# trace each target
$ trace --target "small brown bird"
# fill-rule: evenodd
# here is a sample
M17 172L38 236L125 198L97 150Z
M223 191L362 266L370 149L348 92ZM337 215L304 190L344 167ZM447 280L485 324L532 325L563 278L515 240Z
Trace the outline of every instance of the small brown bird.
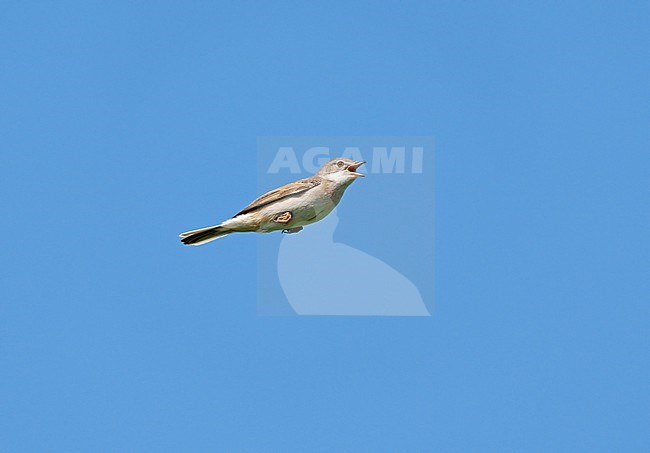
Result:
M181 242L187 245L200 245L235 232L252 232L265 233L281 230L286 233L296 233L302 230L304 226L321 220L329 214L339 202L344 192L355 179L364 175L355 171L366 161L355 161L341 157L327 162L314 176L296 181L264 194L234 216L218 225L180 233Z

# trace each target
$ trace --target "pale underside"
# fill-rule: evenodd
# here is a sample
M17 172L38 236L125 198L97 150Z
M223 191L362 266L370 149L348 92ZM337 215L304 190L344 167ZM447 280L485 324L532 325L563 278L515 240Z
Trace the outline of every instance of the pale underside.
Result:
M255 200L231 219L224 222L221 226L241 231L255 231L264 233L281 230L290 230L316 222L321 220L331 212L338 203L340 197L330 193L331 182L318 177L310 177L286 185L267 193Z

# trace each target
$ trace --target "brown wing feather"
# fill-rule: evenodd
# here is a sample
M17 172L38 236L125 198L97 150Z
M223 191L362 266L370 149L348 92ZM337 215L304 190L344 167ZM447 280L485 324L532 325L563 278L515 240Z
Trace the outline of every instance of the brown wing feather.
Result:
M317 177L311 177L296 181L273 190L261 196L255 200L245 208L236 214L234 217L251 212L269 204L285 198L294 195L307 191L321 184L321 179Z

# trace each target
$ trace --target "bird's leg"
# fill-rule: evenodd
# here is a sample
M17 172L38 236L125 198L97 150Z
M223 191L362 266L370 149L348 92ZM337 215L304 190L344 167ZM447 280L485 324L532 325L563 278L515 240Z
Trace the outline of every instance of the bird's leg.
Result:
M272 221L279 223L288 224L292 220L293 216L290 211L286 211L273 217ZM294 227L293 228L283 229L282 232L287 234L291 234L300 232L303 228L302 226Z
M275 222L280 223L287 224L291 221L292 217L293 217L291 212L290 211L286 211L273 217L272 221Z
M299 227L295 227L288 229L286 229L282 230L283 233L288 234L292 234L300 232L303 228L302 226L297 226Z

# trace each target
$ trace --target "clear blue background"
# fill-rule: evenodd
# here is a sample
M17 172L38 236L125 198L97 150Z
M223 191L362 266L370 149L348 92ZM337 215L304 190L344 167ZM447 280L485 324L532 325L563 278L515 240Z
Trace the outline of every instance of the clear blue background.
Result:
M3 2L0 18L0 86L2 251L0 321L0 448L5 451L299 451L340 449L374 451L639 451L648 447L649 163L650 6L643 2L506 3L298 2L78 2ZM255 241L244 235L198 249L182 248L177 233L239 210L255 184L255 137L265 135L432 135L436 137L436 311L431 319L261 317L255 316Z

